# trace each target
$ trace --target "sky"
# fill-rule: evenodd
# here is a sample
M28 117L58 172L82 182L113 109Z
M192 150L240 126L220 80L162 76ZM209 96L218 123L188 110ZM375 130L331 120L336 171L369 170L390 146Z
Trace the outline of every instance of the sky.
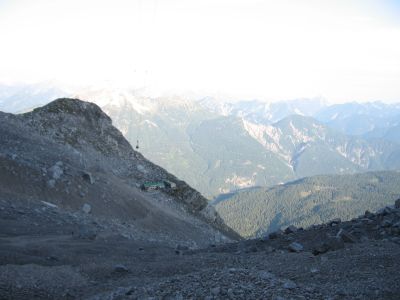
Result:
M371 101L400 102L400 0L198 0L34 0L0 0L0 82L34 82L49 81L61 84L102 86L108 84L120 87L144 88L155 93L184 92L208 95L216 94L240 98L255 98L269 100L289 99L321 96L332 102L359 101Z

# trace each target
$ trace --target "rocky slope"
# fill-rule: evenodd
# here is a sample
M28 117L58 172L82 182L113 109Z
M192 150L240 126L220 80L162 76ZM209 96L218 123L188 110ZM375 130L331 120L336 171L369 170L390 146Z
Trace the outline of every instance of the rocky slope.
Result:
M235 237L234 233L224 226L219 217L212 209L207 207L207 200L196 191L161 168L149 162L139 153L134 150L120 132L112 125L111 120L97 105L74 99L60 99L26 114L18 115L0 113L0 135L1 139L0 150L0 186L2 199L16 201L20 199L31 202L43 201L51 203L72 213L83 211L96 218L124 225L124 234L133 237L168 241L175 243L181 240L199 245L226 239L222 231L228 236ZM143 182L169 180L176 183L177 189L152 192L143 192L138 188Z
M344 223L337 219L325 224L311 227L305 230L291 226L283 231L278 231L260 239L211 246L200 249L192 249L180 244L172 247L158 241L128 239L121 235L103 234L96 237L92 230L103 230L106 224L90 215L74 214L44 202L17 200L0 200L0 299L310 299L397 299L400 292L399 280L400 230L400 201L393 207L387 207L376 213L367 212L358 218Z

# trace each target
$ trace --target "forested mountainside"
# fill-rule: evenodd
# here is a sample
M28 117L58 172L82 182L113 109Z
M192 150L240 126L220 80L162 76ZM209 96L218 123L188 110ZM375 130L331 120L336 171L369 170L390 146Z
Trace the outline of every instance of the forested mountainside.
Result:
M335 218L340 218L344 220L349 220L362 214L366 210L372 211L389 204L400 197L400 171L383 171L349 175L325 175L306 178L269 188L258 188L239 192L226 199L216 202L215 207L225 222L244 237L261 237L270 232L292 225L305 228L314 224L319 224Z

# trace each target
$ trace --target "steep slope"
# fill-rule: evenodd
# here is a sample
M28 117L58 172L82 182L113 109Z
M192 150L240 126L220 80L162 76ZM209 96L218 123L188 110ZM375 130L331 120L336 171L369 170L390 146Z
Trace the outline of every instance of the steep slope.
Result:
M319 224L338 217L344 220L348 220L361 214L366 210L375 210L390 203L400 197L400 172L391 172L387 171L348 175L316 176L269 188L261 188L240 192L227 199L215 203L216 209L228 225L245 237L258 237L263 236L267 233L292 224L298 226L307 227L313 224Z
M350 173L365 170L395 169L400 167L393 158L393 154L399 150L399 145L388 141L376 139L370 140L348 136L341 133L330 128L310 117L306 117L297 115L293 115L271 125L258 125L245 122L245 126L248 132L266 149L276 154L292 167L297 177L301 177L322 174L333 174Z
M382 139L400 144L400 113L397 117L392 119L387 126L379 128L377 128L365 134L364 137L367 139L378 139L376 138Z
M228 235L235 237L234 233L224 226L217 214L207 207L207 200L185 183L143 158L141 154L134 151L128 142L118 130L112 126L111 120L97 105L74 99L59 99L43 107L22 115L0 114L1 121L0 134L2 142L0 146L1 160L1 195L10 199L29 199L29 201L46 201L69 211L89 211L93 216L108 222L115 221L121 224L125 224L124 229L127 233L137 237L157 239L174 243L183 240L196 244L202 244L226 238L218 230L224 231ZM143 182L169 180L176 183L177 189L150 193L143 192L138 188Z
M267 151L255 140L251 137L245 129L241 119L234 117L222 117L203 122L191 133L191 141L194 152L207 161L207 170L204 171L203 176L210 178L209 185L212 191L217 191L220 193L225 193L232 190L250 187L260 185L258 186L272 185L295 177L290 167L286 164L274 153Z

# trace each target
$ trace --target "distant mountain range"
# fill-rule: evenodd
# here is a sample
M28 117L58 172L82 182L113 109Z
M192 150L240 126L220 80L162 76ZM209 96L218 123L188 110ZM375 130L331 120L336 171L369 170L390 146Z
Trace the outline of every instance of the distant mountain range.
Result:
M342 174L378 170L391 170L400 168L400 136L398 129L400 122L400 105L389 105L378 102L361 104L354 103L329 106L322 98L302 99L272 103L267 103L255 100L234 102L224 101L208 97L197 100L191 100L184 97L166 97L152 98L141 95L137 91L106 89L84 89L78 91L75 96L98 104L112 119L114 124L134 147L139 142L139 150L145 157L183 179L207 197L212 198L222 194L257 186L271 186L306 176L322 174ZM0 110L19 112L35 107L35 100L40 104L50 101L53 94L63 93L56 89L44 89L33 98L28 97L32 87L7 92L3 85L0 89ZM24 99L31 99L27 103Z
M325 100L321 98L310 98L298 99L280 102L272 102L272 103L255 100L234 102L225 102L209 96L198 101L200 105L208 110L220 115L229 116L236 116L244 119L250 122L258 124L270 124L278 121L288 116L293 114L305 116L312 116L328 106Z
M44 84L30 84L32 85L20 84L8 85L0 83L0 111L14 113L21 113L46 104L55 99L67 96L69 93L59 88L50 85Z
M329 106L315 114L314 117L327 125L344 133L352 135L364 135L376 131L388 129L400 122L400 104L385 104L381 102L365 103L357 103L353 102ZM382 137L381 135L375 135L375 137Z
M321 224L339 216L342 220L349 220L363 214L367 210L374 211L385 205L390 205L395 200L400 198L400 171L384 171L382 172L369 172L361 174L345 175L332 175L316 176L299 180L270 188L256 188L239 192L226 199L214 203L217 211L224 220L226 224L246 238L263 237L268 233L292 225L304 228L316 224Z

